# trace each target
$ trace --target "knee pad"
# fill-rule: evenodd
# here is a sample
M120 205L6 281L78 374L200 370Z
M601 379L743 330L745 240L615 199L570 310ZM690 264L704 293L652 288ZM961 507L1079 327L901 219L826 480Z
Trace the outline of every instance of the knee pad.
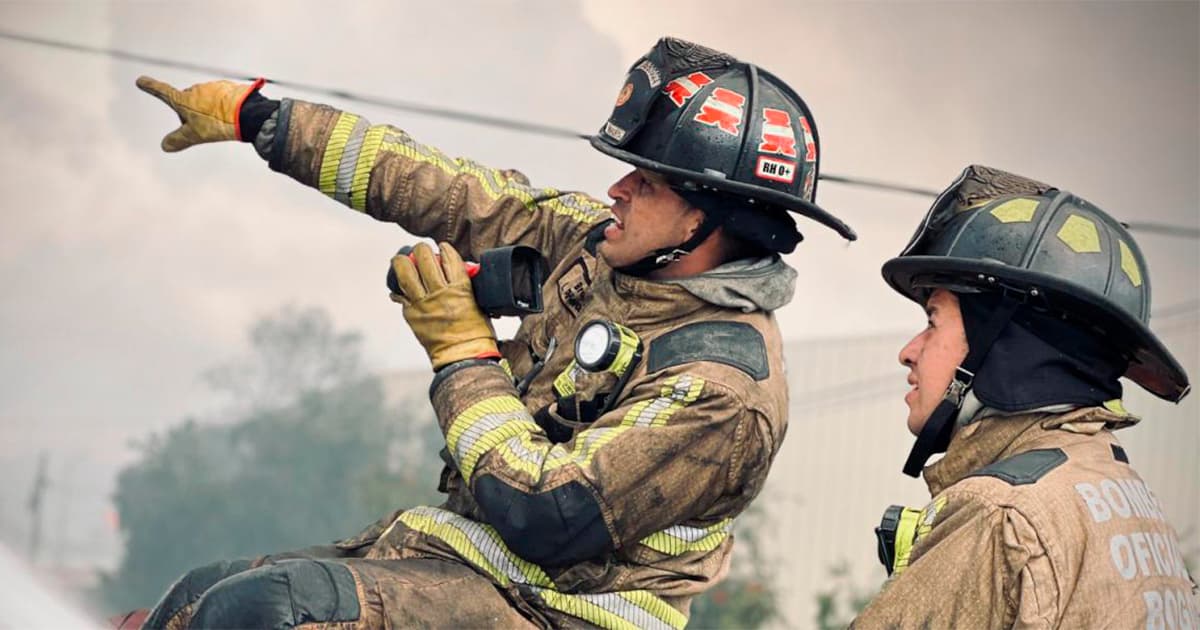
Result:
M223 580L207 592L196 605L190 625L199 628L290 628L304 623L353 621L359 618L360 608L353 575L344 565L334 562L305 559L294 559L246 571Z
M215 562L189 571L173 584L155 606L145 621L143 627L148 629L165 628L168 621L195 602L214 585L224 579L248 569L251 562L248 558L239 560Z

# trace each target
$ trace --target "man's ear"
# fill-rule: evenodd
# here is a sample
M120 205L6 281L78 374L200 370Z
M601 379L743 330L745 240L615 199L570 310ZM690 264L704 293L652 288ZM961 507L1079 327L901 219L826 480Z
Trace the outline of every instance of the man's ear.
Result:
M687 238L689 239L693 237L704 222L705 216L704 212L698 208L689 206L683 217L683 221L687 228Z

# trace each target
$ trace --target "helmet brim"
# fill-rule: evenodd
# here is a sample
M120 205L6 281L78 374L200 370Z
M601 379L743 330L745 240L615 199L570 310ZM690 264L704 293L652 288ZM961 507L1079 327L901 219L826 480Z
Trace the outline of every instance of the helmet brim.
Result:
M902 256L887 261L882 268L883 278L894 290L923 306L929 290L940 288L961 292L1007 290L1022 294L1033 304L1073 316L1074 321L1088 324L1103 334L1122 337L1132 354L1125 376L1160 398L1173 402L1181 401L1191 391L1186 373L1170 352L1145 324L1122 310L1113 308L1103 296L1089 289L1046 274L1019 269L995 261L939 256Z
M776 205L787 210L806 216L832 229L849 241L858 240L854 230L831 214L818 206L798 196L759 187L661 163L615 147L596 136L592 136L588 139L593 147L605 154L635 166L653 171L669 177L695 182L717 190Z

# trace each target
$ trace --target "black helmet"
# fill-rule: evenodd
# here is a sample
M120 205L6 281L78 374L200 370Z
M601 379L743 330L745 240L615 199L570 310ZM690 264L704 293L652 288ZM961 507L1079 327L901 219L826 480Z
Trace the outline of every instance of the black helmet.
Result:
M1131 360L1125 376L1159 397L1178 403L1190 390L1186 373L1148 326L1151 301L1150 279L1144 257L1129 231L1105 212L1080 197L1038 182L989 167L969 166L951 186L940 195L903 253L883 265L883 277L896 291L922 304L931 289L940 287L958 291L1005 291L1017 294L1036 309L1048 311L1104 336Z
M957 412L999 334L1022 306L1053 315L1098 338L1129 360L1124 375L1157 396L1177 403L1191 390L1185 371L1148 327L1150 308L1150 280L1145 259L1127 228L1081 197L1036 181L988 167L972 165L938 197L903 253L885 263L882 270L886 282L903 295L923 305L932 289L942 288L960 293L997 293L1001 301L981 324L942 401L926 421L903 469L915 478L930 455L947 450Z
M813 203L818 175L819 140L811 112L799 96L775 76L751 64L740 62L727 54L678 39L662 37L649 53L633 64L618 95L613 113L590 143L600 151L628 163L664 175L678 190L711 192L741 207L789 210L810 217L850 240L857 238L852 228Z

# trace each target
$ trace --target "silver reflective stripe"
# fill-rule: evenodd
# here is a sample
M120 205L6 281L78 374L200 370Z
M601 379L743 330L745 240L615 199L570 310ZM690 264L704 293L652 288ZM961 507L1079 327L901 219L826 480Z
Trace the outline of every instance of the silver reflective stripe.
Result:
M662 531L668 535L686 541L690 543L694 543L714 533L719 532L728 533L732 528L733 522L731 518L722 527L709 529L678 525L673 526Z
M640 607L616 593L602 593L600 594L564 594L566 598L570 598L584 601L594 605L610 613L639 628L657 630L674 630L671 625L656 617L648 611ZM534 591L540 594L546 589L533 587Z
M487 532L484 525L448 511L430 507L422 506L408 511L433 519L440 524L450 525L460 530L488 562L501 571L513 582L523 584L529 584L529 578L510 560L507 550L499 545Z
M520 436L516 436L508 439L505 443L512 453L522 460L537 465L541 464L547 451L539 451L541 450L531 451L525 447Z
M473 445L488 432L508 422L515 420L529 420L529 414L525 409L515 411L505 412L484 416L465 429L458 439L455 449L455 457L460 466L471 450Z
M350 192L353 179L355 174L357 162L362 149L366 133L371 124L365 118L359 118L348 137L342 156L339 162L335 183L334 200L350 206Z
M630 424L634 426L646 427L650 426L659 414L669 409L674 402L687 402L688 395L694 379L691 375L682 375L673 386L670 393L655 399L637 414L635 418L626 420L625 424Z

